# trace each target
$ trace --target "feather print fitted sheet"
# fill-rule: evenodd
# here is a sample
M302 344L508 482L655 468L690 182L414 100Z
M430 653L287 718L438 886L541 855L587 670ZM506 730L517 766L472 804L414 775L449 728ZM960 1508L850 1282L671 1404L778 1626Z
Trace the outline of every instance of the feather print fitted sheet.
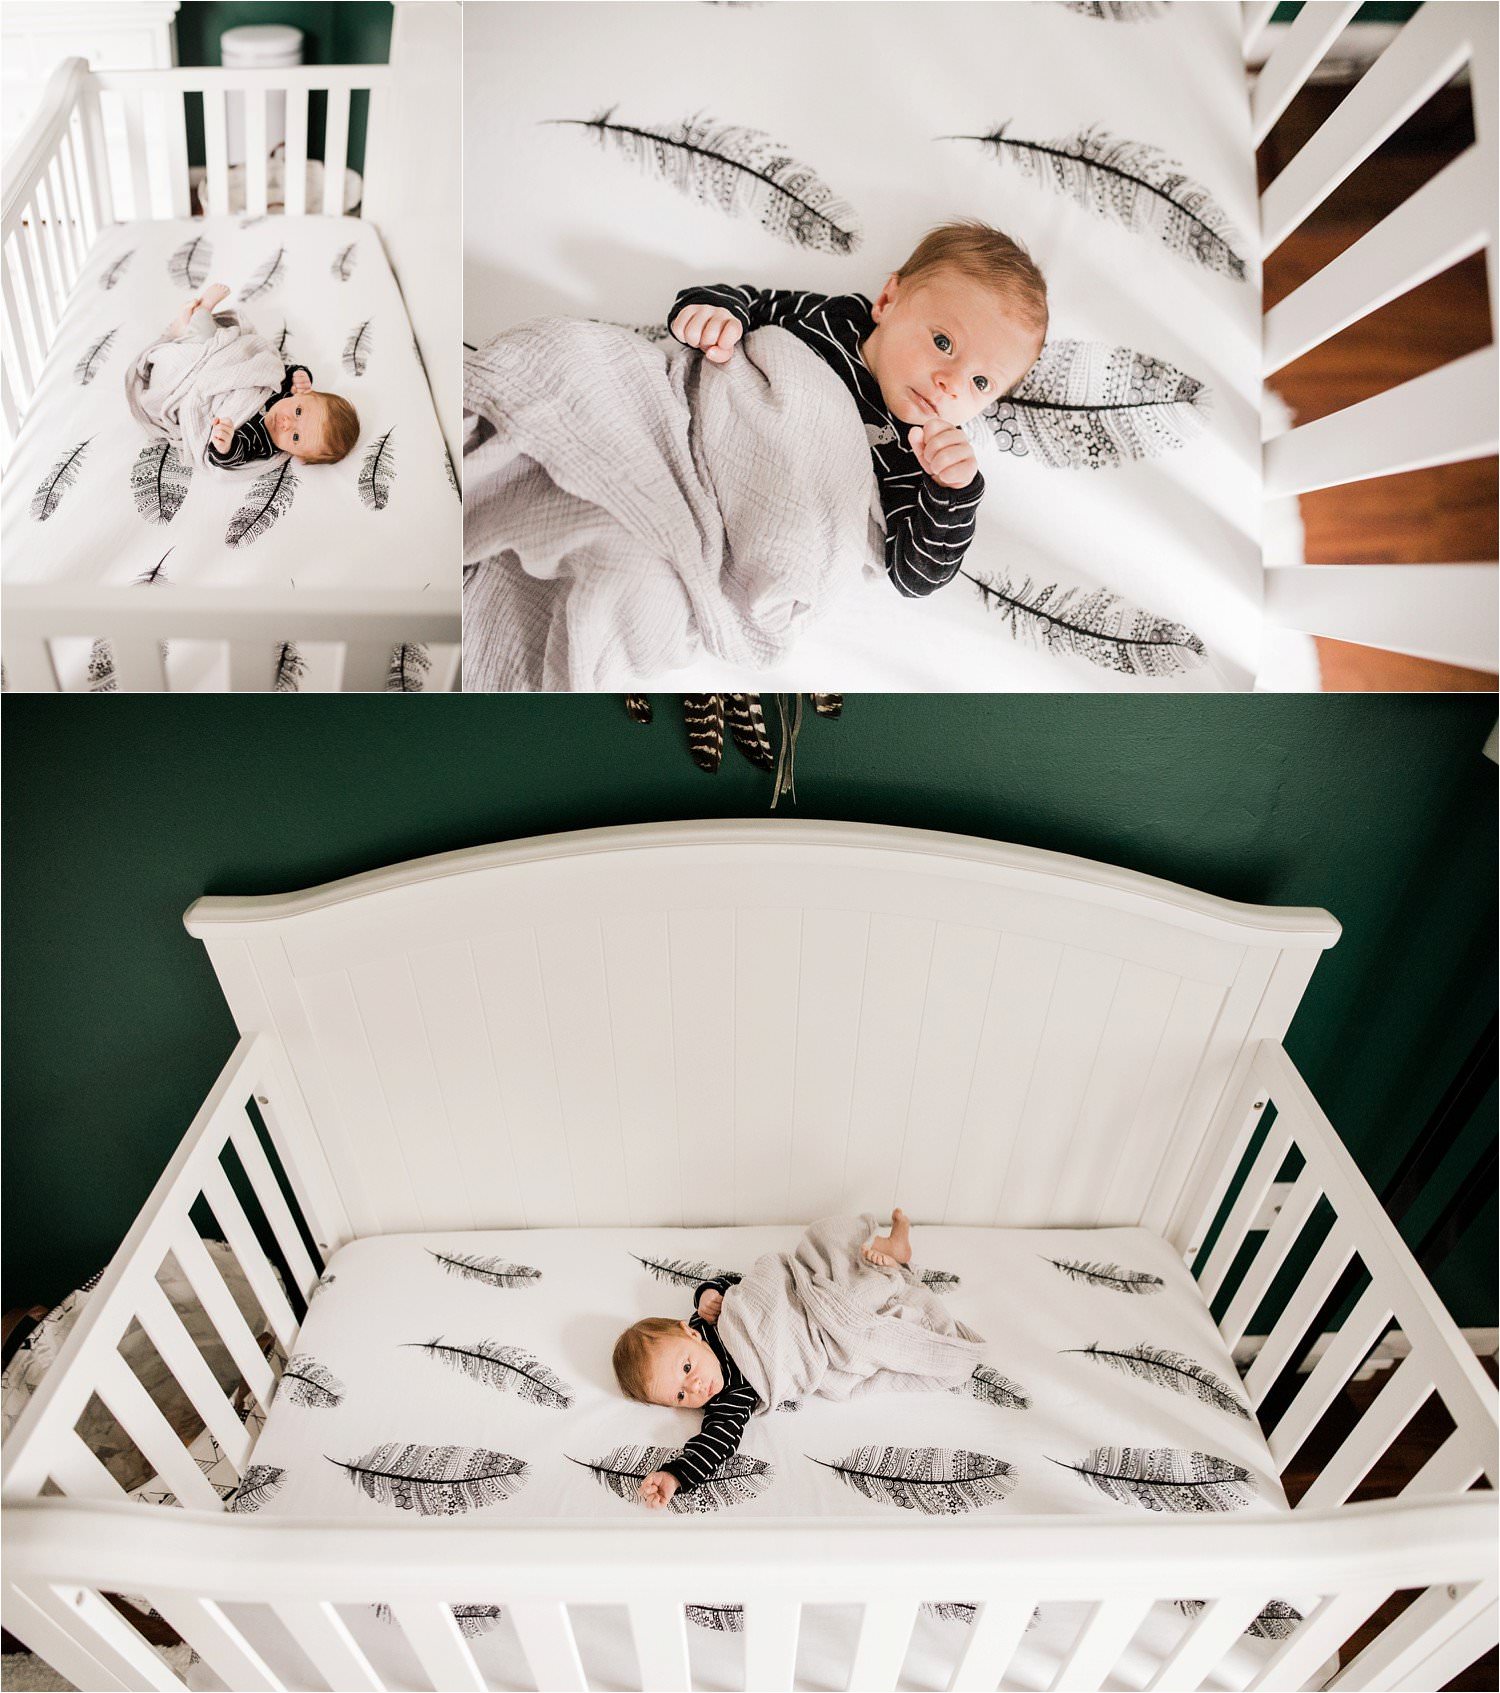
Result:
M473 345L534 316L570 315L658 328L680 288L717 282L871 296L932 225L976 216L1022 239L1048 278L1053 352L1013 398L970 426L987 489L965 568L991 588L960 579L915 603L872 576L772 666L751 671L698 661L631 684L645 690L1209 690L1244 687L1258 663L1260 599L1259 264L1250 240L1258 219L1238 9L1218 3L1074 8L1053 0L1000 4L809 4L797 7L641 4L614 9L550 3L479 9L466 25L466 332ZM1101 622L1138 633L1159 621L1202 641L1207 660L1173 674L1133 673L1086 633ZM768 147L775 140L773 182L740 180ZM1085 635L1066 639L1075 611Z
M800 1228L552 1230L389 1236L346 1245L327 1265L259 1441L243 1508L264 1516L343 1518L359 1521L618 1522L647 1514L633 1499L636 1482L697 1431L699 1416L627 1401L612 1381L610 1352L619 1330L644 1315L689 1315L694 1285L716 1271L745 1271L762 1252L794 1247ZM986 1337L984 1360L965 1389L780 1405L752 1418L736 1456L699 1488L678 1495L664 1528L690 1536L698 1519L984 1520L1057 1512L1131 1516L1210 1511L1265 1515L1288 1507L1231 1361L1191 1278L1169 1246L1146 1230L1030 1231L917 1227L915 1268L957 1317ZM963 1644L975 1594L926 1592L902 1686L943 1688ZM689 1616L696 1685L731 1689L743 1685L737 1596L709 1586ZM815 1607L803 1621L798 1686L844 1688L859 1617L852 1607ZM635 1688L634 1656L622 1614L580 1607L573 1614L591 1687ZM493 1686L530 1686L498 1594L453 1594L476 1614L465 1631ZM1028 1632L1007 1687L1046 1687L1084 1619L1084 1607L1052 1604ZM342 1607L351 1631L394 1686L419 1684L398 1629L371 1607ZM1165 1603L1151 1615L1119 1685L1144 1686L1190 1620ZM1251 1680L1269 1647L1251 1637L1236 1652L1227 1688Z
M407 314L375 226L359 219L267 216L152 221L115 225L100 235L67 307L64 322L7 467L0 502L6 583L129 584L167 595L174 586L348 589L421 588L456 605L461 507ZM135 356L207 281L224 281L234 290L225 304L280 348L286 363L307 365L317 387L338 393L357 408L362 432L353 451L337 465L270 464L263 476L237 479L192 466L167 442L152 440L128 413L123 378ZM173 642L166 662L172 687L213 686L214 643ZM53 643L69 686L88 686L89 640ZM311 643L288 656L287 685L316 686L324 650Z

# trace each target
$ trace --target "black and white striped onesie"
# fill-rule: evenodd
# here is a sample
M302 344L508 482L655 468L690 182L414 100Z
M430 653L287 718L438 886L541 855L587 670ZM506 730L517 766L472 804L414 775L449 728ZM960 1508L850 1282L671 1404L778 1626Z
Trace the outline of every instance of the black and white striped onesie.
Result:
M678 1457L662 1465L662 1470L674 1476L684 1491L700 1482L737 1450L748 1421L760 1399L719 1340L716 1324L709 1323L696 1313L704 1291L714 1290L721 1295L741 1277L732 1274L704 1282L694 1292L694 1314L689 1320L689 1327L709 1346L719 1364L725 1382L719 1393L704 1404L702 1429L687 1442Z
M972 538L985 480L977 470L967 487L952 490L926 474L908 443L909 426L892 415L860 350L875 328L870 299L861 295L826 296L809 292L759 290L747 285L710 285L683 290L675 300L668 318L668 329L685 306L703 304L723 307L735 315L746 330L770 326L783 327L814 350L838 374L855 399L868 437L886 523L885 564L893 583L904 596L922 597L949 582L957 572Z

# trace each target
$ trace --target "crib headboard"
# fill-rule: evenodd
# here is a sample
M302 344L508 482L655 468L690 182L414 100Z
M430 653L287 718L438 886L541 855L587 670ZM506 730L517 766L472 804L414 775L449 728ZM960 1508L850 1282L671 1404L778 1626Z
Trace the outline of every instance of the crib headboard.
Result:
M1215 1111L1257 1041L1284 1034L1320 953L1340 932L1326 911L1243 906L1087 860L960 836L853 824L770 820L648 825L557 835L439 855L284 896L199 899L185 923L205 944L241 1031L275 1033L300 1096L274 1104L291 1157L322 1238L436 1228L715 1224L785 1221L900 1202L921 1222L1021 1226L1143 1223L1177 1238L1184 1195L1206 1156Z

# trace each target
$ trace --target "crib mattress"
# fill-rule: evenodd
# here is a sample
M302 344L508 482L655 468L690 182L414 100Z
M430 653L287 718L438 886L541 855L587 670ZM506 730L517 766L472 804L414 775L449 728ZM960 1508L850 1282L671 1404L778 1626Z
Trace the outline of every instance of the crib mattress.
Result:
M850 580L845 597L772 669L743 672L701 657L665 675L620 679L646 689L1042 690L1242 688L1256 667L1260 609L1259 267L1251 239L1259 221L1238 8L1219 3L1046 4L804 4L797 7L526 4L480 10L466 25L466 340L476 344L529 317L564 314L659 326L678 290L699 281L873 295L930 226L957 217L978 217L1023 240L1048 279L1052 341L1081 344L1068 376L1037 396L1051 404L1109 407L1110 429L1091 427L1084 412L1027 411L1046 442L1017 429L972 425L987 492L965 568L1033 603L1043 588L1109 591L1200 636L1210 662L1172 678L1144 679L1070 653L1055 626L990 610L974 583L958 579L923 601L902 600L881 572ZM623 138L577 126L599 119L669 132L693 115L767 133L848 208L846 251L807 250L776 236L773 217L726 212L714 182L686 194L670 148L644 163L626 158ZM1021 142L1065 151L1086 134L1120 142L1086 207L1058 190ZM1163 237L1160 187L1188 206L1177 226L1201 231L1197 260ZM1169 409L1154 402L1186 390L1163 366L1195 385L1193 404ZM1126 201L1141 208L1145 230L1120 221ZM1105 447L1105 435L1132 434L1126 451Z
M168 593L173 585L345 589L353 602L364 589L416 588L456 607L462 508L401 293L374 225L356 218L262 216L131 222L104 230L89 255L13 450L0 493L5 583L132 584ZM362 431L354 451L338 465L293 466L285 477L230 479L199 468L190 475L137 425L127 409L123 377L134 357L205 281L224 281L233 291L227 303L282 347L287 362L307 365L315 384L340 394L358 410ZM77 642L54 642L54 656L67 684L84 680L67 656ZM173 642L173 655L183 657L209 643ZM251 504L263 515L253 524L236 519Z
M644 1315L689 1316L694 1285L713 1271L745 1271L760 1253L794 1246L796 1227L550 1230L390 1236L357 1241L335 1254L313 1299L235 1508L270 1516L419 1521L434 1514L496 1522L658 1520L663 1533L692 1534L701 1518L887 1520L942 1513L1000 1523L1008 1516L1080 1512L1124 1516L1207 1507L1254 1515L1287 1509L1273 1461L1243 1399L1233 1365L1189 1274L1165 1242L1145 1230L1035 1231L920 1228L917 1266L958 1316L986 1338L985 1361L965 1392L869 1394L841 1404L815 1398L752 1417L740 1454L752 1472L678 1495L668 1513L650 1514L634 1500L633 1479L682 1446L699 1415L629 1402L613 1382L609 1354L619 1330ZM926 1592L902 1685L944 1688L970 1621L974 1594ZM709 1589L689 1612L696 1684L718 1689L743 1685L736 1594ZM845 1687L858 1609L826 1605L806 1615L799 1652L799 1686ZM638 1687L625 1616L601 1607L573 1611L591 1687ZM398 1479L421 1466L417 1446L484 1449L487 1470L514 1468L485 1501L460 1506L450 1490ZM1055 1603L1039 1612L1005 1686L1045 1688L1084 1619L1084 1607ZM506 1622L483 1611L494 1596L473 1593L452 1602L480 1608L465 1624L492 1685L532 1686ZM350 1628L396 1686L422 1685L395 1626L372 1609L348 1608ZM1186 1625L1184 1613L1162 1604L1147 1621L1116 1686L1143 1687ZM1112 1482L1146 1455L1180 1469L1181 1487ZM972 1488L943 1483L956 1453L978 1454L989 1481ZM1248 1638L1219 1686L1242 1686L1270 1646Z

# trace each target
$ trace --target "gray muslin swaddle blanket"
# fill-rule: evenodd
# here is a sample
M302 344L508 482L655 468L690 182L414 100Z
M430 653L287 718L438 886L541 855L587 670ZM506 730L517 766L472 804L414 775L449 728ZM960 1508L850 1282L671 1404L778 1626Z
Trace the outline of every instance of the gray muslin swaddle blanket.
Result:
M739 1283L726 1290L717 1327L725 1346L759 1396L758 1413L814 1393L839 1401L870 1391L935 1391L962 1386L982 1359L984 1340L951 1314L909 1266L876 1267L863 1258L860 1250L878 1229L874 1215L827 1218L810 1226L793 1252L762 1254Z

